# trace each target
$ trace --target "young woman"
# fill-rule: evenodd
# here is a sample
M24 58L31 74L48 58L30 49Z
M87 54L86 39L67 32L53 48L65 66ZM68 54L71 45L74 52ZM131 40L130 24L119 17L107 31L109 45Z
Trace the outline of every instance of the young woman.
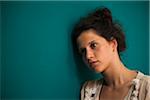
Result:
M103 75L103 79L92 80L85 82L82 87L81 92L81 100L150 100L150 77L145 75L142 73L138 71L128 69L122 62L120 58L120 52L124 51L126 47L125 38L124 34L121 28L118 24L114 22L112 17L111 12L108 8L100 8L91 13L87 16L81 19L80 20L76 25L73 31L73 40L76 44L74 46L78 48L79 52L82 56L83 60L88 67L98 73L100 73Z

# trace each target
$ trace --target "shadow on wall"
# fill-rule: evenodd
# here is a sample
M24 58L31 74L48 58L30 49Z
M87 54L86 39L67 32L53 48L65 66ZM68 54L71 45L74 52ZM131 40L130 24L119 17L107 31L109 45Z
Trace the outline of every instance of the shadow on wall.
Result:
M96 79L101 77L101 75L99 74L97 74L93 71L88 68L84 63L81 56L78 51L78 49L76 45L76 41L74 39L73 32L71 32L71 36L69 37L71 37L72 47L73 58L75 63L75 66L77 70L77 76L79 80L81 86L85 81L90 80ZM72 26L74 26L73 24Z

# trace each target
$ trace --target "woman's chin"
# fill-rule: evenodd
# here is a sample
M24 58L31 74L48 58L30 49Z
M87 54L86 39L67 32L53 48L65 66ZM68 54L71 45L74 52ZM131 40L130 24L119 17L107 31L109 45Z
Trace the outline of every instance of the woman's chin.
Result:
M102 68L100 66L96 66L92 68L96 73L100 73L103 72Z
M104 71L100 70L94 70L96 74L97 73L102 73Z

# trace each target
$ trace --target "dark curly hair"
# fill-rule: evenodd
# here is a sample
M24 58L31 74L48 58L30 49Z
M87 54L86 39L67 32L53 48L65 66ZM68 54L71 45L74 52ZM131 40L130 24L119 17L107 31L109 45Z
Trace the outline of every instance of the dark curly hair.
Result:
M72 37L73 43L75 43L75 47L77 47L77 39L81 34L82 32L90 29L94 29L98 35L102 36L103 37L108 41L110 41L113 39L111 38L116 39L116 40L118 44L118 48L117 46L118 53L119 53L125 50L126 49L125 36L120 25L114 22L112 16L111 12L108 8L104 7L103 8L99 8L97 9L93 12L88 14L88 16L84 17L79 20L79 22L77 22L73 30Z

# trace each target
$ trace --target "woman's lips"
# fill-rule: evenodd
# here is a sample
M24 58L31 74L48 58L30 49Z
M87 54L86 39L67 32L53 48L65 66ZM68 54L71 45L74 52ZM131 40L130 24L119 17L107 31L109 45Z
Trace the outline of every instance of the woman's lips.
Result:
M91 65L89 66L95 67L96 67L96 66L98 63L98 61L93 61L89 63Z

